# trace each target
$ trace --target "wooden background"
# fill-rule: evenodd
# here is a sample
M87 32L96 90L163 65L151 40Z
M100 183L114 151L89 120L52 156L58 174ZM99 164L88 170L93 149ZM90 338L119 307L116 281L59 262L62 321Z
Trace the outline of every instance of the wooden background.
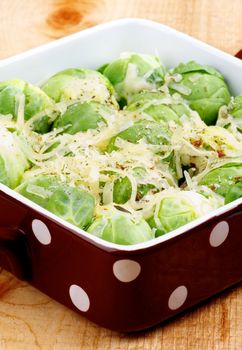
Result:
M43 349L66 350L70 349L133 350L149 349L154 350L160 349L169 350L223 350L227 349L236 350L242 349L242 287L238 286L226 292L184 315L146 332L134 335L123 335L103 329L95 325L55 302L24 282L20 282L7 272L0 270L0 350L28 350ZM0 59L93 25L113 19L123 17L140 17L152 19L171 26L189 34L232 54L242 48L242 0L81 0L0 0Z

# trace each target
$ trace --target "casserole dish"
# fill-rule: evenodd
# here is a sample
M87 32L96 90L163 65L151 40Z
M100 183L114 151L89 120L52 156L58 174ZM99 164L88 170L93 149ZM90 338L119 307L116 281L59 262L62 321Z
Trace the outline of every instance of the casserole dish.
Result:
M122 246L104 241L81 230L54 215L3 185L0 185L0 265L13 273L20 278L26 279L33 285L51 297L105 327L119 331L129 332L148 328L206 299L241 280L242 276L242 257L241 253L242 237L240 230L242 219L242 199L237 200L172 232L151 241L130 246ZM165 26L150 21L137 19L125 19L98 26L2 61L0 65L0 80L19 78L35 83L65 68L82 66L94 69L116 57L123 51L132 51L146 53L157 52L166 66L174 66L181 61L196 60L204 64L212 65L224 75L231 88L232 93L236 95L242 92L242 79L237 79L242 72L242 61Z

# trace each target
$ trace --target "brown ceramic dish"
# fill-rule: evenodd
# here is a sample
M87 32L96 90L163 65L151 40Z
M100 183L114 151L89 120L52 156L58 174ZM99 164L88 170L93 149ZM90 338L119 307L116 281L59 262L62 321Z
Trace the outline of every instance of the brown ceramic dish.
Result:
M128 332L144 329L161 322L242 280L242 236L241 232L242 218L242 200L238 200L223 207L206 216L152 241L131 246L121 246L100 240L66 222L4 186L0 184L0 265L10 271L18 277L24 279L48 295L72 309L78 311L94 322L111 329ZM159 24L144 20L130 19L116 21L93 28L0 62L0 80L15 78L22 78L32 82L37 82L61 69L80 66L95 68L115 57L122 51L153 52L157 50L166 66L173 66L179 62L193 59L218 68L225 76L234 94L242 93L242 79L238 79L242 72L242 62L235 58L196 40Z

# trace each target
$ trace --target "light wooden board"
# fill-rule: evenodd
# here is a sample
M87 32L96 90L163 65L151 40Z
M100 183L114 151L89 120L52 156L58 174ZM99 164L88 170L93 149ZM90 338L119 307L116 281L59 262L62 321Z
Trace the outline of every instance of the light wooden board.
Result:
M146 332L134 335L124 335L109 331L95 325L52 300L24 282L20 282L7 272L0 270L0 350L28 350L43 349L66 350L70 349L131 350L151 349L180 350L238 350L242 349L242 287L238 286L225 292L219 296L168 323ZM81 0L0 0L0 58L4 58L84 28L116 18L127 17L140 17L152 19L171 26L189 34L232 54L242 48L242 0L236 0L196 0Z

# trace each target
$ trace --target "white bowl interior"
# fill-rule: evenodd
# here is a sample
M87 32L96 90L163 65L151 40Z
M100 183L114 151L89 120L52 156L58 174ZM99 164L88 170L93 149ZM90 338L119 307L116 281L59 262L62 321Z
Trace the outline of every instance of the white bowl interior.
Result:
M211 65L220 70L224 75L230 86L233 94L238 94L242 93L242 78L238 79L239 75L242 76L242 62L234 57L186 35L168 27L151 21L140 19L123 19L94 27L72 35L5 60L0 61L0 81L12 78L21 78L33 83L39 82L58 71L70 67L81 67L96 68L118 56L121 52L128 51L132 51L153 54L158 53L162 60L167 67L172 67L181 62L194 59L202 63Z

